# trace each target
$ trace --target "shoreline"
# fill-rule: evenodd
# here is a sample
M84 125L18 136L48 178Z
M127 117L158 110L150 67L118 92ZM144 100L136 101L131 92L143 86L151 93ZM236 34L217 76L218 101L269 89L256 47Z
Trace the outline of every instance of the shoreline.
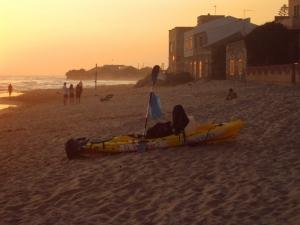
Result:
M62 95L62 89L60 88L50 88L48 89L41 89L27 90L20 92L14 92L13 91L12 96L8 96L8 93L3 94L5 93L0 94L0 105L13 105L19 108L18 104L23 103L23 105L29 100L27 99L33 97L37 97L36 95L45 93L47 94L51 93L53 95L55 92L55 95ZM103 88L106 89L110 87L118 88L120 87L124 88L125 87L133 88L135 86L132 84L127 84L107 85L103 85L99 84L97 88L97 94L101 94ZM95 90L95 88L91 87L85 87L84 90L89 94L87 95L92 95ZM0 112L9 108L0 109Z
M34 90L41 89L60 89L62 86L64 82L71 83L75 84L79 82L79 80L67 80L66 78L48 77L38 77L34 78L28 77L17 77L14 79L5 80L0 81L0 89L1 87L0 95L6 95L7 91L7 86L10 82L13 86L13 90L19 92ZM98 79L98 86L114 85L133 84L133 85L138 81L134 80L104 80ZM83 81L83 86L86 87L91 87L93 88L95 84L93 80L87 80Z

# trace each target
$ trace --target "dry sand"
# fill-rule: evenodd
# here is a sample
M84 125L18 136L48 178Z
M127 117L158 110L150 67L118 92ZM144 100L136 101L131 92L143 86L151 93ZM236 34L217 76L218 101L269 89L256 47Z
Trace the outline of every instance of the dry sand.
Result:
M122 154L110 156L98 155L84 159L71 161L67 160L64 151L64 144L70 137L91 137L116 135L142 131L149 88L136 89L131 86L101 87L95 97L93 90L85 90L81 105L63 106L61 92L56 90L33 91L17 97L1 99L1 103L18 104L17 108L2 110L0 114L0 207L0 224L129 224L184 224L244 225L265 224L287 224L300 225L300 86L279 86L237 83L228 81L210 81L171 87L157 88L165 114L169 118L174 104L183 104L187 112L201 122L221 122L239 118L246 122L246 126L236 139L223 143L138 153ZM237 100L229 102L224 100L229 87L233 87L239 96ZM115 94L111 101L103 102L98 100L108 94Z

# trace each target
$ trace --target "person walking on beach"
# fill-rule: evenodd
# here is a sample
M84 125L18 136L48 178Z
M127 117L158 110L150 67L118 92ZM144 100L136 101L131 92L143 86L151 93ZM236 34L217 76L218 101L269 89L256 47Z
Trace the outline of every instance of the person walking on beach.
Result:
M63 101L64 105L66 105L68 100L68 89L66 85L66 82L64 82L63 89Z
M74 88L72 83L69 88L69 98L70 104L74 104Z
M82 93L83 91L83 84L81 80L79 83L79 101L80 103Z
M11 82L8 86L8 90L9 96L11 96L13 89Z

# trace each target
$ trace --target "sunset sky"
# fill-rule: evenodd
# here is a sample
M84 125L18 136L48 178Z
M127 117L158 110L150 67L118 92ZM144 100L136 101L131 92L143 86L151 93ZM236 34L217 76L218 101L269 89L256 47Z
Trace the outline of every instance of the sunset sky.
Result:
M92 68L95 63L101 64L123 64L137 66L137 64L150 66L163 63L167 64L168 44L168 31L176 26L196 26L197 16L209 13L214 14L214 5L217 5L217 14L231 15L237 17L243 17L244 9L253 10L247 12L246 16L251 18L254 23L261 24L272 20L282 5L287 4L287 0L248 0L242 1L232 0L107 0L0 0L0 75L64 75L68 69Z

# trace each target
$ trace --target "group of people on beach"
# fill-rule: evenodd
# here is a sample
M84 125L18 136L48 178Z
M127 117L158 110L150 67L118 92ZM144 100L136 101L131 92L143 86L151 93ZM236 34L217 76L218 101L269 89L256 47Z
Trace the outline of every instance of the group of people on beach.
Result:
M69 99L69 103L72 104L77 103L75 104L80 104L81 97L83 90L83 84L81 80L76 86L74 89L73 83L72 85L71 83L68 89L66 81L63 86L63 101L64 105L67 105ZM75 96L75 101L74 99Z

